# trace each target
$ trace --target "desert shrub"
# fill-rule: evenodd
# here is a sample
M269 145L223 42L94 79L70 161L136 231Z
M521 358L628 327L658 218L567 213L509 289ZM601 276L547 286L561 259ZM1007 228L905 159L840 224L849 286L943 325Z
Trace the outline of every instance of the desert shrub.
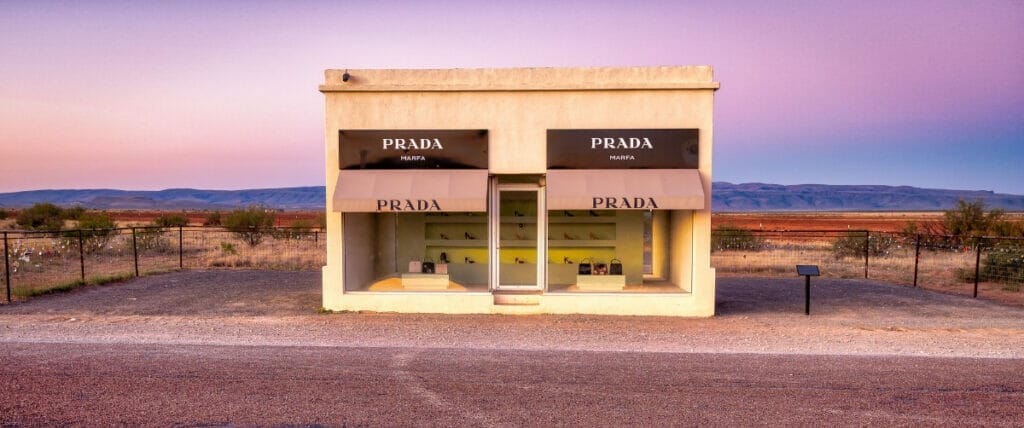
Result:
M1002 223L1002 218L1005 213L1002 209L993 209L986 213L984 201L980 200L968 203L961 198L953 209L944 211L943 224L946 234L960 237L979 236L989 234L998 224Z
M106 247L113 235L116 233L114 220L108 215L104 213L86 212L78 216L77 228L81 230L74 233L81 233L83 240L83 250L90 254L101 250ZM66 240L76 239L72 232L65 233Z
M261 205L251 205L244 209L236 209L226 214L223 218L223 226L235 234L241 239L251 246L255 246L261 243L267 233L272 231L276 215L274 212Z
M134 230L135 236L135 244L140 252L144 251L155 252L167 252L176 251L176 248L171 239L167 236L167 232L164 228L156 227L147 227L143 228L137 228ZM132 243L128 241L129 251Z
M222 253L227 254L233 255L237 254L237 250L234 245L234 244L229 242L225 242L221 241L220 244L221 249Z
M312 236L312 222L305 220L295 220L290 226L285 228L275 229L275 237L279 239L299 239Z
M76 205L68 208L64 208L61 212L63 219L68 220L80 220L82 216L86 214L85 208L79 205Z
M1000 282L1013 285L1012 289L1016 292L1024 281L1024 242L1007 240L995 243L988 248L984 249L984 255L981 268L981 277L986 280Z
M165 228L170 227L183 227L188 225L188 218L183 214L174 213L176 214L163 214L154 219L153 224L156 226Z
M212 211L214 212L207 213L204 219L203 226L220 226L222 223L221 211Z
M832 245L832 253L835 258L852 257L863 257L865 253L865 239L868 239L867 250L871 256L885 256L891 251L893 247L899 244L900 239L900 235L871 235L862 231L851 231L836 239Z
M0 220L4 220L8 218L9 214L7 210L3 209L0 209Z
M64 221L63 210L59 207L50 203L36 203L32 207L22 210L17 217L16 224L23 229L36 230L51 230L56 231L63 228Z
M754 251L760 251L766 247L766 241L762 238L754 235L751 230L743 228L731 226L721 226L714 230L711 237L711 251L733 250Z
M317 214L316 221L316 226L321 229L326 229L327 225L326 216L326 212L320 212Z

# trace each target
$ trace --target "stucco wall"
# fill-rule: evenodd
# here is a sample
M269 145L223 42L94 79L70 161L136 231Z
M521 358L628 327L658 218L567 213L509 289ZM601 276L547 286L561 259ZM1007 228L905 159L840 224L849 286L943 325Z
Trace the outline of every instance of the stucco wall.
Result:
M710 67L636 67L622 68L455 70L348 70L350 81L342 82L341 77L345 70L327 70L322 90L326 99L325 165L327 176L327 265L324 270L324 306L336 305L343 297L326 294L339 292L341 277L341 217L331 206L338 169L338 129L487 129L489 133L489 169L492 174L543 174L546 170L546 133L548 129L697 128L700 136L700 173L704 188L706 210L672 214L672 266L669 270L674 283L711 288L711 314L713 310L714 275L710 267L710 227L713 94L718 85L713 79ZM707 300L691 299L702 305L708 305ZM683 259L694 267L677 265ZM708 313L705 308L687 313Z

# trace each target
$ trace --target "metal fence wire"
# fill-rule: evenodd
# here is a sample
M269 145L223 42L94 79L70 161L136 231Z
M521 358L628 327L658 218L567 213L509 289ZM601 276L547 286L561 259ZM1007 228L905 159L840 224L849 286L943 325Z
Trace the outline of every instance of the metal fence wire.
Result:
M326 262L325 233L321 230L278 228L234 232L221 228L180 227L176 228L137 227L99 230L37 231L3 231L4 273L0 280L9 301L69 288L85 283L96 284L147 274L183 269L232 269L319 270ZM794 277L796 264L817 264L823 276L835 278L868 278L898 284L921 286L973 296L1020 292L1024 279L1024 239L1001 237L963 237L909 234L860 230L824 231L717 229L712 232L711 261L719 276Z
M70 288L83 284L100 284L136 276L182 269L222 269L239 268L295 270L319 270L325 263L326 251L324 231L301 228L279 228L255 230L238 233L218 228L179 227L173 228L136 227L130 228L55 231L3 231L4 271L1 279L7 302Z
M712 265L719 275L781 277L794 276L795 264L818 264L823 276L838 278L869 278L897 284L928 287L977 297L980 289L983 293L1019 292L1024 279L1024 239L1005 237L965 237L878 232L862 230L832 231L764 231L724 229L712 231Z

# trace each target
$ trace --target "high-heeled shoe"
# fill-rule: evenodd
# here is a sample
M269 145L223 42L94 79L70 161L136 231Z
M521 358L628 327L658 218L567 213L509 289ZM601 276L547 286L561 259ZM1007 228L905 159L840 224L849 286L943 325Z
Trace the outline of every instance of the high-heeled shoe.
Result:
M564 257L563 259L563 263L566 264L573 264L573 263L568 257Z
M441 239L445 240L449 240L449 237L444 233L440 233L439 235Z
M468 232L465 232L464 237L469 240L475 240L476 238L476 237Z
M569 240L575 240L576 238L568 233L566 231L563 235L564 239Z
M567 211L564 211L564 216L569 217L574 217L574 214L569 211L565 210Z
M525 215L517 210L514 211L514 216L517 217L521 217Z
M590 239L595 240L600 240L601 238L599 236L592 232L590 232L589 235Z
M472 264L476 262L470 258L468 256L464 258L464 262L468 264Z
M592 210L589 210L589 215L593 217L599 217L599 215L596 211Z

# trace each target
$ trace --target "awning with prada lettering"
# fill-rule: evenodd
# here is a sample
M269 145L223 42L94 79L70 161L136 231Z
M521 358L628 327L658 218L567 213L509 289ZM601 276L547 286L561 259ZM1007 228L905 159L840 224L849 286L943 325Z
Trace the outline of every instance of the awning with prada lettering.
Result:
M484 169L462 170L344 170L340 171L332 198L334 211L343 212L413 212L436 211L461 212L484 212L487 207L487 193L488 171Z
M606 169L578 170L549 170L546 177L547 189L547 205L549 210L611 209L642 209L699 210L705 208L705 197L699 170L693 169Z

